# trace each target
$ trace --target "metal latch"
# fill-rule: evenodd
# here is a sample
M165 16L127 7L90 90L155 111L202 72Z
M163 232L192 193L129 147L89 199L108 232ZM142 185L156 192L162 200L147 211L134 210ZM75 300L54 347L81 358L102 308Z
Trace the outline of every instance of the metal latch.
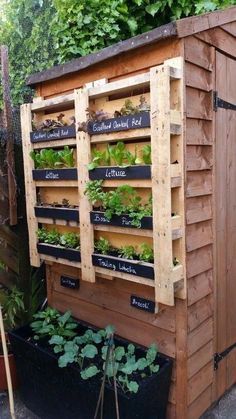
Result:
M228 102L220 98L219 99L218 93L217 91L213 91L213 107L214 111L217 111L218 108L220 108L232 110L236 110L236 105Z
M216 370L218 369L218 365L221 360L225 358L225 356L227 356L235 347L236 349L236 342L229 347L220 353L215 353L214 356L214 370Z

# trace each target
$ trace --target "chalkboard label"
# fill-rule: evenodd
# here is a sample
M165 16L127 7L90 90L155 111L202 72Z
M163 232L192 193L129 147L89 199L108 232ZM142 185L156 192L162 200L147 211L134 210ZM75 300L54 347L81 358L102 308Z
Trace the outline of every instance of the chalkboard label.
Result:
M152 313L156 312L155 311L155 302L150 300L149 300L139 297L132 295L131 294L130 302L131 306L136 308L140 310L146 311Z
M60 285L63 287L73 289L78 289L79 287L79 279L71 278L72 277L61 276L60 281Z
M52 181L53 180L77 180L78 176L76 168L70 168L66 169L34 169L33 172L33 179L36 180Z
M89 178L92 180L98 180L102 179L106 180L117 179L150 179L151 177L151 167L148 165L139 165L141 166L136 165L138 166L120 167L116 166L112 167L104 167L96 168L92 170L89 171Z
M110 220L105 217L104 212L97 211L92 211L90 214L90 220L92 224L101 225L110 225L122 227L127 228L138 228L132 224L132 219L129 215L125 214L120 216L114 215ZM140 220L141 225L140 228L143 229L149 229L151 230L153 226L152 221L152 217L143 217L141 221Z
M150 279L154 280L154 269L152 264L147 265L137 261L130 261L120 258L114 258L109 256L105 256L98 254L93 254L92 259L93 265L106 269L136 276L139 276Z
M121 131L133 129L138 129L146 127L150 127L150 112L141 112L135 115L121 116L122 117L108 119L100 122L95 121L89 121L87 126L89 135L93 135L100 134L111 132Z
M43 130L34 131L30 133L31 142L34 143L40 142L57 140L67 138L74 138L76 135L75 126L68 126L63 127L59 127L49 131Z

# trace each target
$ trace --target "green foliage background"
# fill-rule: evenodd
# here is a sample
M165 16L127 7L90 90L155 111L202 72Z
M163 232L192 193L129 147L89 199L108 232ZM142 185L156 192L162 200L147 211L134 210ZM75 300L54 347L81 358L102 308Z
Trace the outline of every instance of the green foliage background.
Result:
M25 80L28 75L42 70L58 63L62 63L77 57L82 56L144 32L175 19L214 10L236 4L236 0L212 0L208 1L196 0L88 0L0 0L0 43L8 45L10 58L12 90L14 105L26 101L30 91L25 86Z

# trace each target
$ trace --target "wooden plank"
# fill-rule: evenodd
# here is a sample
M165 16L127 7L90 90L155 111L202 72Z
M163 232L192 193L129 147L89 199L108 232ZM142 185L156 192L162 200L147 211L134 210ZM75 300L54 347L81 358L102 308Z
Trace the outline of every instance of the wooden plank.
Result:
M217 26L231 22L236 20L236 7L230 7L225 10L207 13L199 16L195 16L183 19L176 21L176 25L179 37L185 37L198 32L206 31Z
M13 118L11 98L10 91L9 70L8 57L8 48L5 46L1 46L1 72L2 78L1 82L2 86L3 102L4 106L3 113L4 117L5 127L7 131L6 154L7 172L8 184L9 206L9 221L10 225L16 225L18 221L17 216L17 184L15 176L15 166L14 145L13 122Z
M210 170L212 167L213 161L213 157L212 152L213 154L212 146L192 145L188 145L186 148L186 170L190 171L199 170Z
M189 307L188 310L188 322L187 326L188 328L188 332L190 332L200 325L203 322L208 319L208 318L213 316L213 298L212 294L209 294L209 295L205 297Z
M80 226L81 248L82 259L81 263L82 275L83 280L90 282L95 282L95 271L92 262L91 254L93 253L94 243L94 236L93 227L90 222L90 212L92 208L85 193L86 184L89 180L88 169L88 165L91 160L90 137L87 132L77 131L76 135L77 147L77 163L79 168L78 173L78 189L80 200ZM88 89L81 89L79 90L75 90L74 94L75 100L75 116L77 124L81 123L86 120L86 110L89 105Z
M194 250L205 246L213 242L213 237L212 224L211 219L207 221L199 222L195 224L188 225L186 228L186 246L187 252L190 252Z
M59 258L55 258L55 257L43 254L39 254L40 259L44 261L53 262L59 263L63 265L73 266L74 267L81 268L81 264L80 262L72 261L67 260L69 259Z
M43 224L47 224L62 225L62 226L64 225L72 227L76 227L79 228L79 223L72 221L62 220L58 219L58 220L48 218L38 217L37 218L37 222Z
M63 293L54 292L52 298L49 302L50 306L54 307L64 312L69 306L74 316L98 327L104 327L108 324L113 324L116 329L116 333L124 338L143 345L148 346L153 343L157 344L160 351L171 357L175 357L175 334L132 318L113 311L109 311L103 308L82 300L81 299L78 305L78 299L70 296L69 298Z
M198 301L213 292L213 275L212 270L210 270L195 276L188 280L188 305L190 306Z
M208 92L212 91L212 73L207 70L200 67L199 66L192 63L186 62L185 67L185 74L186 86L202 90Z
M19 241L18 235L11 230L10 227L9 227L5 225L1 225L0 228L0 237L1 241L2 239L10 246L14 249L16 250L19 248L19 244L18 239Z
M188 404L190 404L213 382L213 363L212 361L206 365L188 381Z
M230 23L226 23L228 24L221 25L221 29L222 29L232 35L236 37L236 22L232 22Z
M207 271L212 268L213 263L212 262L212 248L211 244L206 246L198 249L191 252L187 253L186 262L187 260L187 277L190 278L206 271Z
M117 279L111 282L101 278L96 281L96 286L84 281L81 281L79 290L69 290L71 289L61 287L60 282L60 275L63 274L61 269L61 273L55 273L55 278L52 282L53 290L57 291L76 298L80 301L80 299L86 302L87 301L107 310L115 311L141 321L171 332L175 332L175 310L169 307L162 310L157 315L136 309L130 305L130 298L131 294L153 300L154 292L147 287L140 286L138 290L132 283L128 286L128 282ZM67 268L64 272L66 275L74 277L70 273Z
M206 92L190 87L186 87L186 114L188 118L194 118L208 120L212 120L213 105L212 98L212 93L210 92Z
M176 298L176 398L177 402L176 407L176 414L177 418L186 418L187 412L187 385L188 381L187 376L187 307L186 300L182 301Z
M185 50L185 59L186 61L194 64L203 68L207 70L212 71L213 67L214 57L214 48L206 44L200 40L192 36L189 37L188 37L184 40Z
M190 172L187 172L186 187L186 197L194 197L212 194L212 175L211 171L194 171Z
M212 140L212 123L213 122L204 120L187 118L186 123L186 141L188 145L212 145L213 141Z
M120 131L111 133L107 133L95 135L91 135L91 143L101 143L114 142L122 140L123 141L131 139L139 139L146 138L150 137L151 133L150 132L150 128L140 128L142 129L137 129L125 131Z
M153 280L147 279L144 278L139 276L128 274L121 272L116 271L116 272L104 268L96 267L95 268L95 272L102 275L110 276L113 278L120 278L123 280L129 281L141 284L146 285L150 287L154 287L155 285Z
M198 398L194 400L188 408L188 417L189 419L193 419L200 418L201 415L208 409L212 402L212 385L208 386L210 387L204 389L204 390Z
M45 187L43 188L50 187L58 187L65 188L63 187L70 188L75 188L79 185L78 184L77 180L56 180L48 181L41 180L43 181L34 181L35 186L38 187Z
M213 341L209 341L209 342L189 358L187 363L188 375L188 379L189 379L199 371L207 364L212 361L214 352L213 343Z
M197 328L192 331L192 332L188 334L188 355L189 357L195 353L210 341L212 340L213 336L213 319L209 318Z
M153 244L154 254L157 262L154 267L156 281L155 286L156 302L161 302L170 305L174 305L174 299L173 284L170 277L172 269L173 258L172 251L172 243L171 222L170 218L171 210L171 194L170 151L170 75L169 66L163 65L150 70L151 112L151 131L152 163L152 184L153 214Z
M35 183L34 183L32 175L32 171L34 167L33 162L29 155L32 148L30 141L30 131L32 130L31 113L31 104L25 104L21 106L21 119L22 139L23 153L24 165L25 185L26 201L27 217L29 236L30 261L32 266L40 267L40 259L37 250L37 234L38 224L34 214L34 207L37 200Z
M58 140L53 140L41 142L33 143L32 144L33 149L52 148L63 147L67 145L68 146L74 146L76 145L76 141L75 138L64 138L66 139Z
M236 54L236 48L235 37L226 32L222 29L218 27L205 32L205 31L196 35L198 39L200 39L209 44L212 45L222 52L235 58Z
M186 199L186 221L188 225L211 219L212 217L212 199L210 195L206 196L202 196L190 198Z
M71 94L57 96L53 98L47 99L41 101L37 101L31 104L31 110L34 112L42 110L48 110L54 108L58 106L67 105L72 105L73 107L74 101L74 93L69 93Z
M11 288L16 284L17 280L17 275L14 275L13 273L5 271L4 269L0 268L0 284L1 284L7 287L7 288Z
M19 261L17 255L15 251L9 247L7 247L0 243L0 260L9 268L14 272L18 274L19 272Z

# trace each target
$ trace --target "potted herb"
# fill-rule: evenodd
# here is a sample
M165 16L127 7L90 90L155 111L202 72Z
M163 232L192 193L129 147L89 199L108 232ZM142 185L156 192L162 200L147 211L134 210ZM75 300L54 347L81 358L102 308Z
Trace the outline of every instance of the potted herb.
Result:
M80 239L79 234L73 232L61 233L54 229L53 230L49 230L42 228L37 231L38 237L38 241L37 248L39 253L52 256L56 258L63 258L71 261L75 261L79 262L81 261L80 250Z
M137 147L133 153L127 149L125 143L121 141L114 145L108 145L104 151L95 148L93 151L93 157L91 162L88 166L89 172L89 176L91 180L104 179L144 179L151 179L151 145L145 145L140 152L140 156L138 156Z
M124 246L119 249L112 247L108 240L100 236L99 240L95 241L95 251L92 257L93 265L110 270L147 278L154 280L154 269L153 265L154 261L153 248L146 243L142 243L139 251L131 245Z
M24 308L23 293L15 286L10 290L5 289L1 294L0 299L0 303L2 306L4 325L6 332L21 324L22 316L24 312ZM13 388L17 388L17 378L15 362L14 358L8 338L8 334L6 334L6 338L8 347L8 356L10 369ZM3 352L3 349L0 340L0 391L4 391L7 390L7 382Z
M76 134L75 127L75 118L73 117L70 118L70 121L66 121L64 117L66 116L62 113L59 113L56 120L47 118L41 123L37 124L33 122L33 130L30 134L30 138L32 143L44 141L57 140L67 138L75 138Z
M75 168L74 149L67 146L65 146L64 149L57 151L50 148L46 149L42 149L39 151L31 151L30 155L33 160L35 165L35 169L33 171L33 180L77 180L77 169Z
M86 186L85 194L87 195L90 202L94 207L95 211L91 211L91 222L94 224L107 224L125 227L131 227L152 229L152 200L151 195L146 203L143 203L141 198L133 187L125 184L116 188L116 189L108 191L104 191L102 187L103 180L99 180L95 181L89 181ZM96 211L97 208L100 211Z
M140 102L136 107L130 99L126 99L124 104L121 109L114 112L113 118L109 115L101 111L97 111L89 110L88 113L87 132L91 135L101 134L111 132L150 127L150 106L147 102L145 97L142 95L140 98Z
M17 367L21 381L20 393L25 405L41 417L51 419L59 416L68 419L91 419L95 417L96 405L102 390L104 403L103 410L103 419L116 419L114 388L116 386L120 417L124 419L133 418L140 419L145 416L151 419L156 419L158 411L158 419L165 419L172 365L171 359L159 353L155 344L146 349L130 342L114 337L114 327L108 326L102 330L74 321L69 311L62 315L53 309L49 308L35 315L35 321L30 325L10 333L10 338L16 359Z

